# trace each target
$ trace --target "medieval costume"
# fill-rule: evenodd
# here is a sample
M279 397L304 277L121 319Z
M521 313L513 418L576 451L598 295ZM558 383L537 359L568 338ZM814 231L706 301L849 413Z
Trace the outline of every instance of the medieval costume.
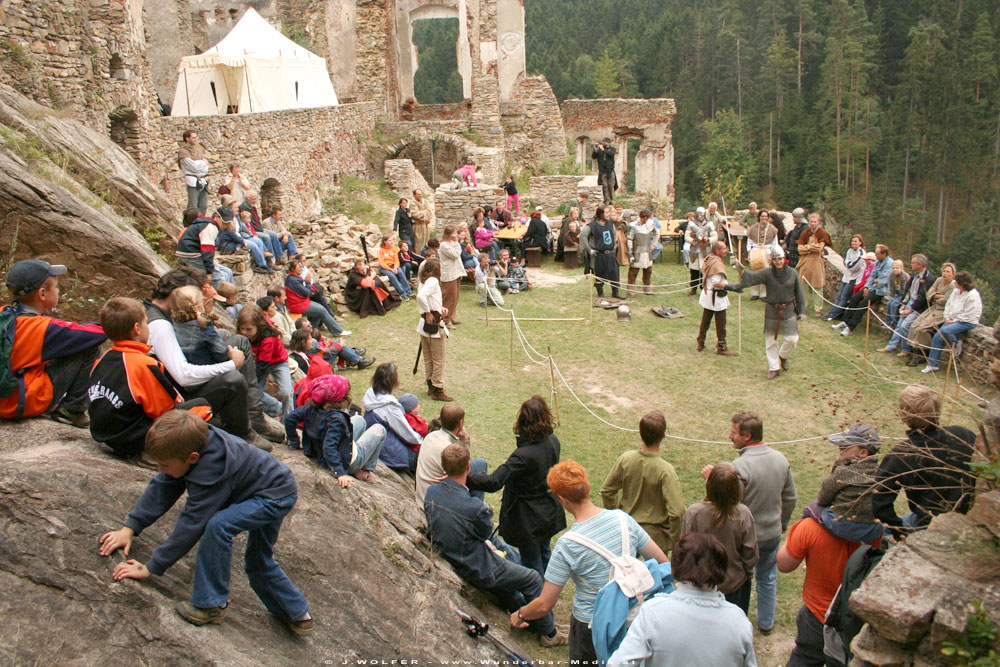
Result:
M759 247L765 251L765 260L768 264L774 251L778 247L778 239L777 228L768 221L764 220L759 216L758 221L747 227L747 235L746 239L748 254ZM766 287L762 282L751 287L751 299L760 298L766 295Z
M733 356L732 352L728 350L726 342L726 311L729 305L729 299L725 287L727 283L724 263L718 255L711 253L705 259L702 266L703 280L699 296L699 303L704 309L697 339L697 351L704 350L706 336L711 320L715 318L717 341L717 353L726 356Z
M413 222L413 228L414 242L410 249L417 251L425 246L429 237L430 224L434 221L434 209L432 204L426 197L422 195L419 201L415 198L409 201L409 212Z
M779 374L781 369L788 370L790 357L795 350L799 337L797 316L804 314L806 303L804 289L796 270L786 265L780 269L771 266L755 271L741 271L741 287L763 284L767 287L767 294L763 299L766 303L764 328L765 338L765 350L769 368L768 379L772 379ZM776 258L785 256L779 247L772 257ZM778 335L785 337L779 348Z
M807 227L798 238L797 243L800 260L795 268L803 281L822 294L825 283L826 270L824 256L826 247L832 246L832 240L827 231L820 226L813 230ZM815 305L815 314L821 317L822 301L818 296L814 297L811 289L807 294L807 300Z
M588 242L592 258L593 271L596 277L595 284L598 296L603 297L604 282L610 282L612 286L612 295L616 298L621 298L619 290L619 283L620 277L618 264L616 260L616 231L613 222L606 220L595 219L588 224Z
M797 241L801 235L807 228L807 222L803 208L796 208L792 213L793 221L793 225L792 229L788 231L785 237L783 246L786 254L786 264L790 267L796 267L800 259Z
M348 275L348 279L344 294L345 303L351 311L355 312L362 318L372 315L385 315L387 311L401 304L399 297L388 292L379 278L375 277L370 270L364 269L360 272L353 268Z
M696 213L696 218L688 224L685 233L685 242L690 245L689 256L690 283L691 287L690 294L695 294L699 283L702 277L702 265L706 257L711 254L711 247L719 239L712 222L705 217L705 210L699 206Z
M630 295L636 291L635 281L640 270L643 274L643 293L652 294L651 280L653 263L652 256L653 250L659 241L659 232L652 217L642 218L640 215L640 221L629 224L627 238L627 247L630 263L628 279L628 287Z

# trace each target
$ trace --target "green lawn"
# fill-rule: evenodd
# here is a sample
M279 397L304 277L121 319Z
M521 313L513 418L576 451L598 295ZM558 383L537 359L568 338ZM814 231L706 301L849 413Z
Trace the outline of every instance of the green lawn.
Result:
M767 382L762 328L763 305L742 298L742 355L728 358L714 354L714 327L705 352L694 350L701 309L694 298L684 293L632 298L633 322L617 323L614 310L589 309L588 283L583 281L536 289L507 298L519 317L585 318L578 322L521 322L521 326L531 345L543 355L550 353L575 392L593 411L612 424L635 429L642 414L655 409L665 413L669 434L726 445L666 439L661 452L677 469L688 504L702 499L703 483L698 473L704 464L733 459L735 453L727 441L731 414L751 409L763 416L766 441L794 440L836 432L853 423L869 423L888 436L904 435L894 409L902 384L929 379L891 355L876 354L887 335L873 330L866 362L863 329L847 339L833 333L828 324L814 318L800 323L801 339L789 372ZM491 307L488 324L471 285L462 288L457 326L447 344L446 389L464 405L475 456L486 456L492 468L504 461L514 445L512 427L520 402L535 394L551 398L550 366L529 361L517 340L511 364L511 329L505 314ZM355 331L349 342L366 346L379 362L392 361L400 365L401 392L412 391L421 398L423 415L430 421L441 405L427 400L422 369L411 376L417 345L415 302L409 302L384 316L360 320L351 314L344 325ZM560 419L556 432L562 444L562 456L580 461L590 471L594 500L599 503L599 488L614 459L623 451L638 446L638 435L607 426L589 414L561 387L557 387ZM757 639L758 660L763 664L785 664L794 634L794 616L801 602L802 570L779 578L777 633ZM813 498L838 451L828 441L813 441L776 446L788 457L795 475L801 506ZM685 267L668 262L654 267L654 284L675 283L687 279ZM969 395L961 391L952 421L969 426L980 412ZM735 298L729 312L729 348L738 351L738 307ZM651 305L675 305L686 317L667 321L651 314ZM371 371L349 374L358 403L370 379ZM540 272L554 278L579 276L546 259ZM533 655L547 659L566 658L565 650L543 651L528 637L524 638ZM568 622L571 593L565 590L556 613L559 622ZM938 387L945 385L944 372L928 378ZM501 494L492 494L487 501L498 510ZM505 623L503 613L496 611L491 622ZM955 391L954 378L949 378L948 395ZM664 251L673 262L673 250Z

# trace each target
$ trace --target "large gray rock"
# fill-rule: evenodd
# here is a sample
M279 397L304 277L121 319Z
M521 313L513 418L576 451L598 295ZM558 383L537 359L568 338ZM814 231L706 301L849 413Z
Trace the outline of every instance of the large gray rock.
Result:
M468 598L462 597L460 582L450 568L434 555L422 533L423 517L408 486L393 473L380 466L376 482L344 490L299 454L282 449L277 455L293 469L299 484L299 503L286 520L276 547L276 558L308 598L317 624L313 638L295 638L269 615L249 587L241 567L242 537L236 543L229 613L223 625L197 628L181 620L172 607L190 594L194 563L194 550L162 576L142 582L113 582L110 573L121 552L107 559L98 555L99 535L119 527L152 473L110 458L82 431L41 419L0 424L0 617L3 621L0 664L317 664L324 660L407 659L433 665L444 659L496 660L502 658L488 643L466 636L453 611L457 608L483 615ZM132 555L141 560L169 535L178 512L177 507L134 541Z

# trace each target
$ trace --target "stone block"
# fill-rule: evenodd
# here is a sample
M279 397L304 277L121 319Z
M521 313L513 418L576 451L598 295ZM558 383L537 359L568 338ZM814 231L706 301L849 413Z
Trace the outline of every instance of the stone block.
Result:
M879 636L869 625L865 625L851 643L851 648L854 658L851 663L851 667L902 667L910 663L910 655L907 649L897 643Z
M989 530L995 536L1000 538L1000 490L994 490L987 493L982 493L976 496L973 506L967 514L968 518Z

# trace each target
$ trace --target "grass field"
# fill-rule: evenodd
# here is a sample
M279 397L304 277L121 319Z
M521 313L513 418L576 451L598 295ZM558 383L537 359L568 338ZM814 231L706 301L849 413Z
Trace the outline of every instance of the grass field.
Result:
M702 308L686 293L631 298L632 322L616 323L615 311L589 308L589 282L547 259L542 268L529 271L529 277L549 285L508 297L506 307L513 307L518 318L583 318L572 322L521 321L520 326L532 346L543 356L549 354L579 398L599 416L615 425L635 429L642 414L657 409L666 415L668 434L713 443L666 439L661 454L677 468L687 504L703 498L702 465L732 459L736 454L727 440L731 414L752 409L763 417L766 441L794 440L832 433L858 422L870 424L887 437L904 435L894 410L902 384L925 380L941 388L946 380L943 372L928 378L891 355L876 354L888 336L873 330L866 362L864 330L846 338L835 334L827 323L814 318L800 323L800 342L789 371L767 382L763 335L763 304L742 298L742 355L728 358L714 354L714 327L709 332L707 350L697 353L694 344ZM488 322L471 286L463 285L457 317L461 322L447 343L446 388L467 410L466 424L473 443L473 455L488 458L491 469L504 461L514 446L512 427L520 402L537 393L550 401L552 388L549 364L530 362L516 336L511 364L511 329L507 314L491 307ZM400 367L401 392L415 392L421 399L422 412L429 422L442 405L426 398L422 364L416 375L411 375L417 346L415 302L409 302L380 318L346 318L345 327L354 330L350 344L367 346L380 362L393 361ZM603 478L619 453L638 446L638 435L608 426L589 414L563 387L557 386L560 423L556 432L562 444L562 458L579 460L589 471L596 503ZM780 575L776 633L755 640L761 665L783 665L792 647L803 574ZM790 460L799 493L799 508L814 498L837 453L836 448L822 439L775 446ZM653 282L659 285L686 280L687 272L668 247L668 263L655 265ZM961 391L952 422L972 426L974 415L981 416L973 398ZM739 351L739 307L735 298L729 312L729 345ZM658 304L677 306L686 317L670 321L653 316L649 308ZM547 660L567 657L565 650L540 650L530 637L524 638L533 655ZM356 402L366 388L372 370L350 374ZM557 608L557 621L568 622L572 591L566 590ZM491 494L486 499L498 511L501 494ZM491 618L494 625L507 623L499 609ZM948 395L955 393L954 378L949 378ZM982 395L982 387L969 387Z

